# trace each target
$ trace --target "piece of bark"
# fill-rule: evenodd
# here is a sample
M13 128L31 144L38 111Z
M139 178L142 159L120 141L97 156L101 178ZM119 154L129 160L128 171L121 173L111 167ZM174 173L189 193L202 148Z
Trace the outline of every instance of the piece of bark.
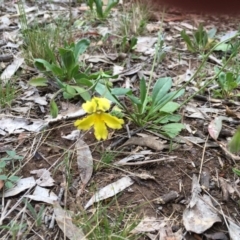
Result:
M8 62L12 60L13 58L14 57L10 54L6 54L4 55L0 55L0 62Z
M220 177L219 179L220 185L222 192L223 201L226 202L230 201L229 200L229 194L227 186L226 180Z
M155 203L158 204L165 204L171 201L176 199L179 195L176 191L170 191L169 193L165 194L162 196L156 199L155 198Z

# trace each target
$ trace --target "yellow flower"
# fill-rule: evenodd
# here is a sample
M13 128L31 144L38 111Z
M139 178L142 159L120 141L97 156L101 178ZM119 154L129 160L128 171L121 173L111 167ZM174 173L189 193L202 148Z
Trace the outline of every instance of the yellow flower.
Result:
M75 121L74 125L79 129L83 130L87 130L94 126L94 133L97 140L106 139L107 139L108 133L107 127L114 129L121 129L124 123L123 119L118 119L120 118L115 117L108 113L104 113L110 109L110 103L108 99L104 98L101 98L95 97L90 101L88 101L82 105L83 109L89 114L88 116L80 120Z

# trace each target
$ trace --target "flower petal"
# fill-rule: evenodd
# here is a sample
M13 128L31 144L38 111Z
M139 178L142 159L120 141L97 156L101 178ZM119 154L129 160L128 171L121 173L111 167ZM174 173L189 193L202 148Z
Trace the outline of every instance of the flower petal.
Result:
M95 114L91 114L93 115L90 115L80 120L76 120L74 123L74 126L78 128L79 129L83 130L87 130L91 128L94 125L95 121Z
M122 128L122 124L124 124L124 120L111 115L112 114L105 113L101 113L101 117L102 121L104 121L108 127L109 127L113 129L120 129Z
M105 112L106 111L110 109L110 101L108 99L104 98L102 98L94 97L93 100L96 101L97 105L97 110Z
M98 107L96 100L95 102L94 98L90 101L85 102L87 103L82 104L82 107L86 112L90 114L96 112L97 108L97 105Z
M104 122L104 121L101 120L101 117L99 113L99 116L95 117L94 130L94 134L97 140L102 140L100 139L106 140L108 135L108 131L106 126Z

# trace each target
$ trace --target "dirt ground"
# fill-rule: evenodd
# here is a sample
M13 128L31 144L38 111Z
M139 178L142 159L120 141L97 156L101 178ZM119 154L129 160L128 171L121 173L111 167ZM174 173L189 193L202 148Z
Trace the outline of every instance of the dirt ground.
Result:
M134 212L140 218L146 216L169 220L173 233L183 227L183 213L192 196L192 176L196 175L201 177L200 183L208 194L212 196L221 207L215 204L216 207L237 222L240 222L239 205L239 196L237 190L239 190L238 178L232 173L232 168L239 165L229 158L208 134L207 128L210 122L216 115L212 113L208 114L208 119L200 119L187 117L185 106L181 110L183 124L187 124L194 131L183 130L180 135L186 137L199 137L212 146L202 143L195 143L189 142L181 143L177 140L172 142L167 140L167 145L176 144L173 149L165 149L161 151L151 150L147 160L164 159L159 162L126 166L117 166L113 164L125 157L150 148L135 145L121 146L128 138L125 128L117 132L110 131L110 138L103 142L96 142L92 130L81 133L82 138L90 148L94 162L94 169L92 177L86 187L82 185L79 173L73 141L61 138L75 130L72 119L51 124L48 129L37 135L32 133L25 132L11 137L12 141L11 145L21 152L36 146L34 141L39 141L33 157L25 161L19 174L23 177L30 177L30 171L43 168L50 169L56 185L50 190L58 194L62 187L66 186L66 178L69 182L64 204L67 209L77 214L83 210L84 206L97 190L125 176L129 176L134 180L134 184L113 198L107 199L102 202L103 206L109 204L108 212L112 217L120 211ZM191 54L183 49L184 44L180 37L178 28L185 28L187 24L198 26L201 22L206 29L216 27L219 33L237 30L239 26L239 18L227 16L206 16L193 13L183 13L176 9L169 9L165 16L163 24L163 32L166 38L166 44L173 46L174 50L168 52L164 60L155 67L155 79L165 76L175 78L186 73L187 68L194 70L200 65L201 60L197 54ZM197 109L203 107L216 108L225 115L225 104L229 103L230 109L237 111L238 107L229 101L216 103L206 100L209 96L207 90L201 94L206 97L205 101L194 98L189 104L193 104ZM223 220L222 223L217 223L203 234L188 233L183 229L185 239L193 240L208 239L221 239L219 238L208 238L205 234L224 232L229 240L228 231ZM219 142L226 142L226 137L231 137L236 125L237 119L234 123L226 124L219 137ZM219 178L223 179L237 187L233 194L224 195ZM50 230L46 227L40 231L44 239L54 239L59 229L55 228ZM143 59L144 64L142 70L146 74L151 70L153 58L148 56ZM149 24L157 26L161 16L158 11L153 11ZM34 107L30 117L44 119L45 113L40 112L38 107ZM115 154L110 163L101 162L107 149ZM107 54L115 53L117 49L109 45L102 44L101 48ZM180 64L175 67L170 67L178 58L180 52L186 64ZM106 63L96 63L93 68L107 70L111 67ZM205 69L211 76L212 68L217 64L210 59ZM141 60L133 60L130 55L125 59L131 67L141 62ZM63 164L66 151L68 151L70 156L69 169ZM19 212L18 207L3 223L8 223L14 215ZM130 131L139 130L132 122L129 126ZM139 88L138 81L133 82L133 88L137 92ZM11 198L12 204L18 201L20 194ZM40 89L38 93L42 96L47 93L47 89ZM0 143L4 145L9 137L1 137ZM144 129L137 132L157 136ZM120 138L125 138L123 142L112 147ZM145 34L155 36L157 32L153 30ZM99 40L96 36L89 36L93 42ZM190 96L192 89L188 88L185 97ZM149 177L145 179L140 178L140 174L145 174ZM82 193L76 199L76 195L82 187ZM28 239L40 239L30 234ZM123 82L116 82L115 86L122 86ZM91 54L100 54L101 50L97 50ZM114 63L121 66L122 59ZM90 35L87 33L82 33L83 38ZM34 203L35 208L42 203ZM150 239L146 235L140 239ZM76 37L82 34L75 31ZM79 105L78 101L69 103ZM175 240L175 238L165 238L169 240ZM1 110L2 114L8 111ZM61 233L58 239L62 239ZM215 53L217 58L219 53ZM179 99L180 102L185 99Z

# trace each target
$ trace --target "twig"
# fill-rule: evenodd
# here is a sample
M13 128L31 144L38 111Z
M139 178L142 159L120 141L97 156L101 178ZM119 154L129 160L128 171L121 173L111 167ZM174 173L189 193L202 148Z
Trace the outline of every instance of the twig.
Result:
M209 135L208 135L205 142L202 155L201 163L199 173L198 182L200 182L200 179L202 171L204 159L206 149L206 145L209 137Z

